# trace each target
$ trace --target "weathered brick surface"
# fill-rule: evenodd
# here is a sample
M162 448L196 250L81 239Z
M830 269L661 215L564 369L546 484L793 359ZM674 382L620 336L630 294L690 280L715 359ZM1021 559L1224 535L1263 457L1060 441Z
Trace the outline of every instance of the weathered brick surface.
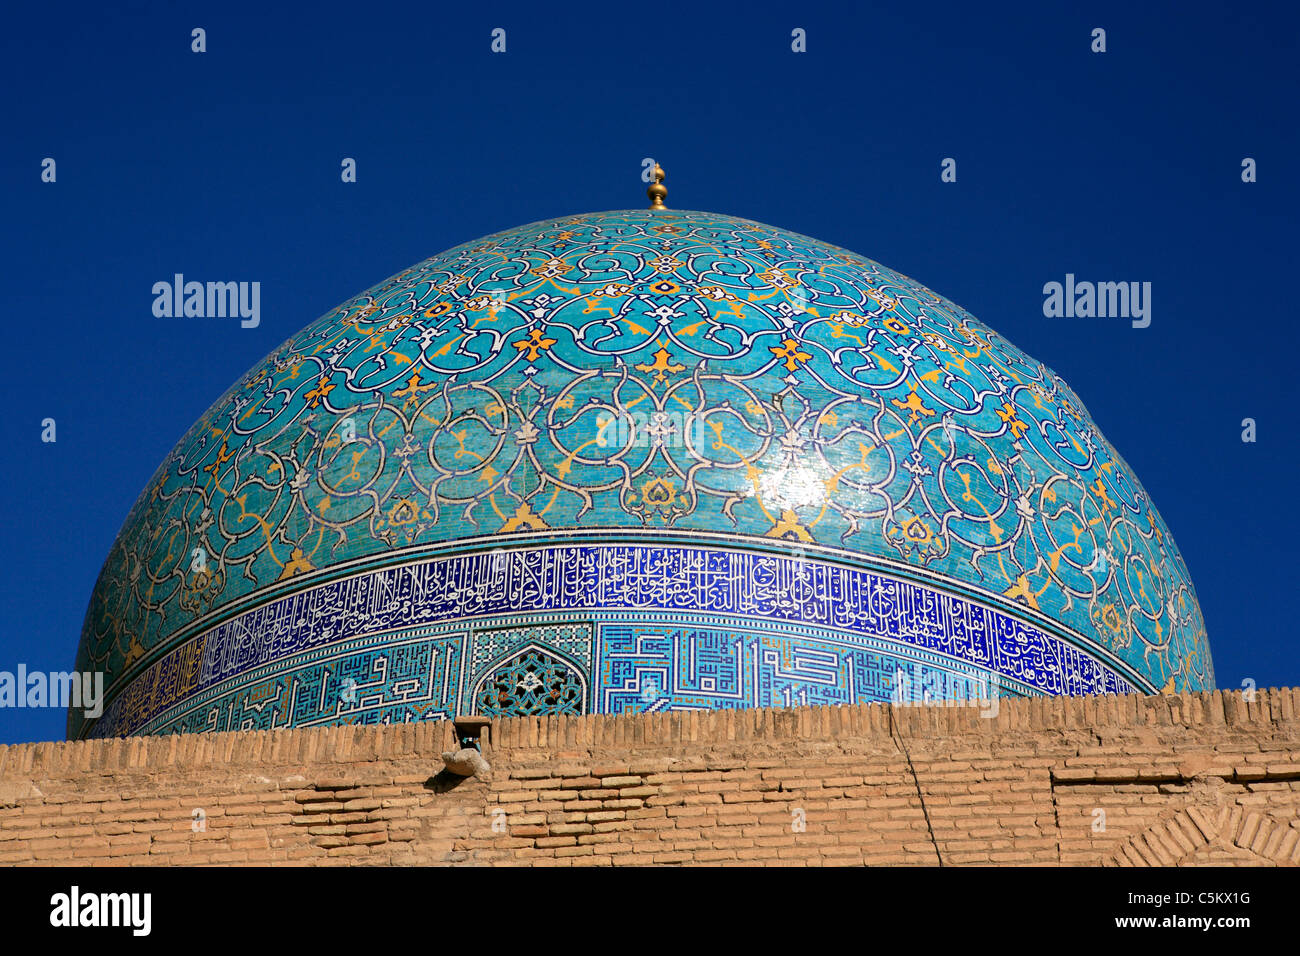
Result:
M1252 703L1239 693L1005 701L993 719L973 708L869 706L495 721L484 751L494 770L487 779L449 780L438 756L454 744L450 723L0 746L0 864L71 865L207 864L736 865L986 864L1235 865L1300 863L1300 690L1259 691Z

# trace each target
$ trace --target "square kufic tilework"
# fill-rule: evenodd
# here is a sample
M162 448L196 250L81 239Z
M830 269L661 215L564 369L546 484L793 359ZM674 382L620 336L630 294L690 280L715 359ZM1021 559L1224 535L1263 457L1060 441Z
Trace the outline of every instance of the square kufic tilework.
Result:
M326 723L373 724L448 718L454 714L448 703L458 699L466 633L462 629L440 634L426 627L406 634L369 636L329 648L306 653L266 668L270 675L261 681L227 690L219 686L180 713L166 713L145 728L149 733L272 729L278 727L303 727Z
M928 694L930 699L974 696L973 688L987 687L988 677L930 654L925 661L904 658L862 646L851 640L817 640L804 635L791 636L757 631L738 622L727 628L602 624L600 628L600 711L614 713L651 712L669 710L838 705L895 699L900 685L917 695Z

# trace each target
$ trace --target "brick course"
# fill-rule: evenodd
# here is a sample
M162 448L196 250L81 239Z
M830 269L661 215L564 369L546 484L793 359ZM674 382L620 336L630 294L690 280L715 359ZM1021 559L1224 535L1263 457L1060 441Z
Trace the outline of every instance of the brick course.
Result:
M1300 689L1274 689L1245 700L1241 692L1001 701L997 717L985 719L972 707L876 705L624 716L514 718L494 721L483 747L493 773L461 781L442 772L441 752L455 748L450 722L0 746L0 864L79 865L201 864L740 865L980 864L1245 865L1300 863Z

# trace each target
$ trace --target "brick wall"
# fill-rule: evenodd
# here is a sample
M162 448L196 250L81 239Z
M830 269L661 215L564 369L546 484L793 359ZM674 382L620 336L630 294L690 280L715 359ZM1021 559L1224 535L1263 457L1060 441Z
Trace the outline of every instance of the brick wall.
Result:
M1300 689L1260 691L1250 703L1239 693L1002 701L996 718L983 718L975 708L870 706L495 721L483 750L493 769L487 778L450 779L439 754L454 747L451 724L332 728L0 746L0 864L357 864L362 863L583 865L669 863L740 865L1003 863L1253 864L1300 863Z

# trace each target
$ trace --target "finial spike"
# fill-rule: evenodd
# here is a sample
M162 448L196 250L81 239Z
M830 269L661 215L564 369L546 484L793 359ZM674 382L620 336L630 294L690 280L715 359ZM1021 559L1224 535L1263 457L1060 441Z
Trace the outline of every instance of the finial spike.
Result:
M647 190L647 196L651 199L650 211L666 210L664 200L667 194L667 188L662 184L665 177L665 171L656 163L653 174L654 182Z

